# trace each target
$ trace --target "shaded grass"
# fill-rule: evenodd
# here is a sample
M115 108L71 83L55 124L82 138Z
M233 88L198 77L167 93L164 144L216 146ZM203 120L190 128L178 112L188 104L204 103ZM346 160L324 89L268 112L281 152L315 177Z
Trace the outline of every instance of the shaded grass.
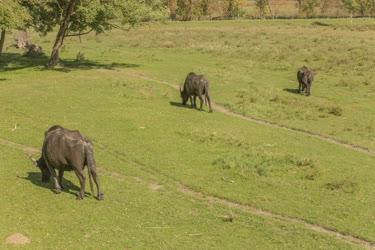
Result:
M58 71L63 72L69 72L73 70L81 70L102 69L106 69L113 70L117 68L125 68L140 67L137 64L121 63L112 62L107 64L98 62L99 61L85 60L78 61L76 60L61 60L60 65L53 69L49 69L45 67L47 63L49 58L45 55L37 57L30 57L22 55L15 53L3 53L0 58L0 71L14 71L31 68L35 69L44 70ZM4 78L0 80L5 80Z

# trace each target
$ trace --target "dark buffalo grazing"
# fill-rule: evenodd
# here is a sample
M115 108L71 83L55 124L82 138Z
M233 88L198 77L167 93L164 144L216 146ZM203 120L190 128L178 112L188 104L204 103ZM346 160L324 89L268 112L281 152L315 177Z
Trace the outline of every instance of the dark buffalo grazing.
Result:
M303 66L303 67L299 69L297 73L297 77L299 84L299 93L302 93L306 88L306 95L309 96L310 94L312 83L314 79L314 72L310 69L305 66Z
M197 96L200 100L200 110L202 110L203 103L205 103L209 105L209 112L212 112L210 93L210 84L208 80L202 75L198 75L193 72L192 72L187 75L187 76L184 83L183 89L180 88L180 95L182 100L182 104L185 106L189 98L190 100L191 106L192 108L196 108L196 98Z
M62 182L64 171L74 171L78 178L80 183L80 191L76 199L83 199L85 192L85 182L86 178L84 174L84 167L87 166L91 192L94 193L92 179L94 180L97 190L97 199L102 200L103 198L103 194L100 190L100 183L96 168L96 163L94 157L93 146L89 139L87 138L77 130L69 130L57 125L55 125L48 129L45 134L41 157L37 160L31 158L36 166L39 167L42 173L42 182L49 182L51 175L53 179L56 193L60 193L63 187ZM56 174L55 169L58 170L58 177Z

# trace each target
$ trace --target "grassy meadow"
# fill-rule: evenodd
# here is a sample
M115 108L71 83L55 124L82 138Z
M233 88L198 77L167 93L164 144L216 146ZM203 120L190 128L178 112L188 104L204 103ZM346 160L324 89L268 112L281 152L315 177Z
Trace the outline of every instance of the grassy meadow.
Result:
M44 131L50 126L56 124L81 131L93 140L105 197L102 203L88 195L83 201L75 201L75 194L78 189L78 180L72 172L64 177L68 190L56 196L50 189L51 184L40 183L41 176L23 152L6 145L0 145L0 183L4 190L0 200L0 248L8 248L5 238L14 233L21 233L31 238L30 249L61 249L81 247L88 249L359 249L367 247L318 230L313 230L304 224L315 225L363 240L372 248L375 242L375 156L302 134L240 119L221 112L207 113L181 107L178 90L170 86L180 85L188 72L193 71L205 74L211 80L212 101L232 112L320 135L375 150L375 46L375 20L355 19L352 24L349 20L320 20L177 22L148 24L126 32L117 30L104 34L66 40L62 53L65 66L46 71L43 66L49 58L25 58L13 47L0 57L0 139L41 149ZM312 67L317 72L310 98L296 93L296 70L303 65ZM282 217L278 218L259 215L212 201L210 196L260 209ZM49 53L54 36L40 37L34 34L33 39ZM85 61L76 62L75 58L79 51L85 55ZM184 191L185 187L200 193L202 198ZM287 218L297 218L295 223Z

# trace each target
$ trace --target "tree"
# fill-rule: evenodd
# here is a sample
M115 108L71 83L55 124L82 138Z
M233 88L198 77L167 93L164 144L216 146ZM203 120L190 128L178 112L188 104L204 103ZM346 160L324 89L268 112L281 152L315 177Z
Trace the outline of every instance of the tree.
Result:
M60 51L66 37L87 35L92 32L101 33L114 28L121 28L119 21L123 25L133 26L140 22L163 18L166 14L165 3L160 0L68 0L21 0L23 6L27 8L32 18L30 25L43 34L53 31L54 27L58 26L58 30L47 67L54 67L59 63L60 57Z
M266 7L268 4L268 0L255 0L256 2L256 6L258 7L260 16L262 19L265 16L266 12Z
M350 15L351 19L352 18L355 12L359 11L360 7L357 1L355 0L342 0L343 5L345 9L349 11Z
M375 0L341 0L343 4L343 7L348 11L349 11L351 18L355 13L359 13L361 16L372 15L372 17L375 13Z
M176 20L177 16L176 12L177 6L177 1L175 0L167 0L167 5L169 9L170 13L170 19L172 20Z
M26 11L20 4L18 0L0 0L0 29L1 33L0 38L0 56L3 50L5 41L6 31L14 29L23 28L25 24L29 17Z
M322 0L296 0L297 5L299 14L304 13L308 17L312 17L315 13L315 7L317 7L320 5L320 1Z
M314 16L315 12L315 7L318 7L320 3L320 0L304 0L303 3L302 7L302 11L306 14L307 17L311 17Z
M202 0L200 4L200 7L202 11L202 15L204 16L208 16L209 14L209 0Z
M234 18L239 16L240 8L239 1L237 0L227 0L228 2L227 10L226 12L226 16L230 18Z
M177 0L177 13L181 18L181 20L186 21L191 21L193 17L193 1L191 0Z

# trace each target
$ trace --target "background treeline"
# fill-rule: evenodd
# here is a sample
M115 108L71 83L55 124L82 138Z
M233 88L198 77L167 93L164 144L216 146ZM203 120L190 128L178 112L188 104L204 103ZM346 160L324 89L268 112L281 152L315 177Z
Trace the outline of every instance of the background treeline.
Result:
M184 20L182 21L209 19L214 19L249 18L286 18L309 17L369 17L375 16L375 0L166 0L166 4L170 12L170 18L174 20Z
M206 20L246 18L261 18L318 17L375 16L375 0L115 0L10 0L0 0L0 57L3 51L7 32L14 30L34 30L43 35L57 31L55 40L47 67L53 67L60 64L60 52L66 37L86 35L93 32L97 34L114 29L128 29L140 23L156 20L163 20L168 19L185 21L196 20ZM42 49L37 45L26 42L24 47L35 54L42 54Z

